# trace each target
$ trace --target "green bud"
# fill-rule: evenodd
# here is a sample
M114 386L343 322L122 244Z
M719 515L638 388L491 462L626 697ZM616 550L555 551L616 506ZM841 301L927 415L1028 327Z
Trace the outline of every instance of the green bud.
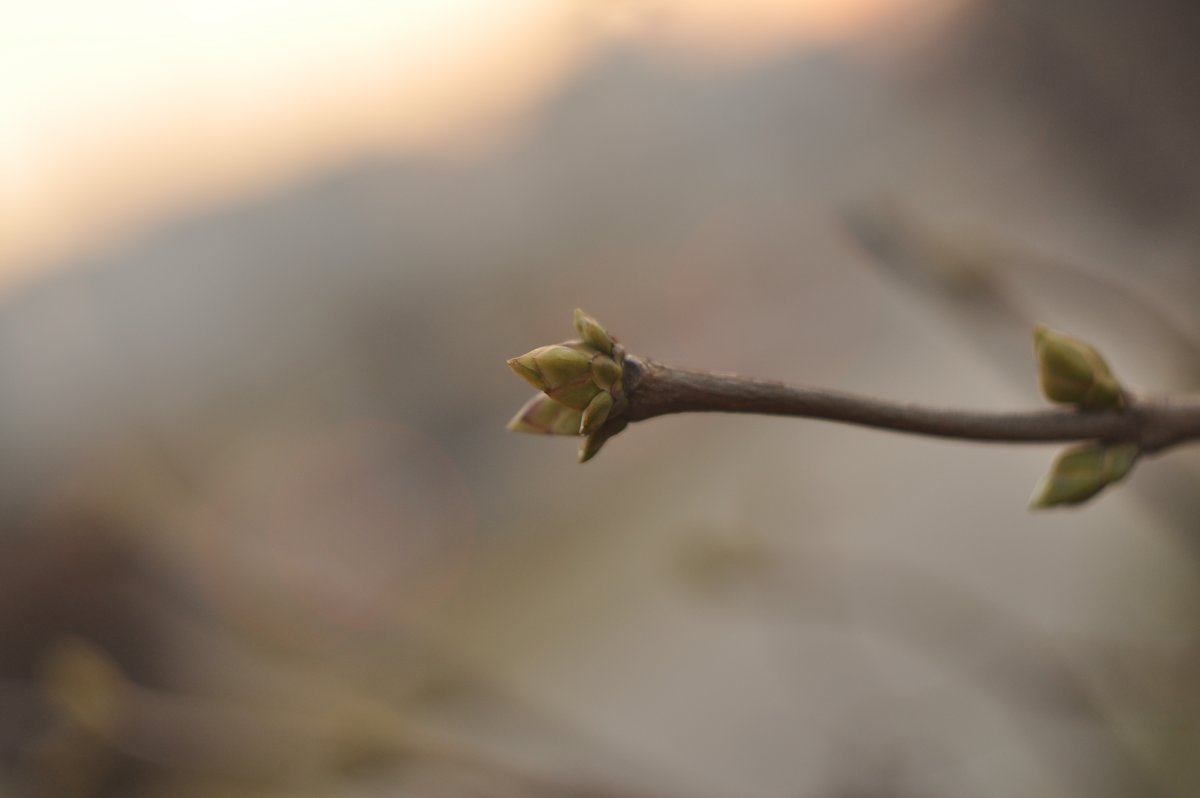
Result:
M608 436L602 429L598 429L587 436L580 444L579 457L579 462L584 463L593 458L599 451L606 441Z
M540 393L532 397L508 423L507 429L511 431L555 435L579 435L582 422L582 415L580 411L558 403L545 394Z
M629 402L625 395L623 381L625 350L593 319L576 309L575 327L582 340L543 346L507 362L512 371L545 394L528 401L507 425L509 430L545 434L586 436L581 445L580 460L584 463L596 454L607 439L626 425Z
M605 391L597 394L583 411L578 432L585 435L589 434L599 429L607 419L613 407L614 401L611 393Z
M548 395L557 402L580 411L584 410L601 391L600 387L590 378L590 371L588 376L547 391Z
M613 359L602 354L596 356L591 362L593 380L603 389L610 392L620 388L623 372L622 367Z
M1106 445L1098 444L1084 444L1066 448L1059 453L1046 476L1037 484L1029 505L1031 509L1041 509L1061 505L1070 505L1082 503L1098 493L1108 485L1119 481L1128 474L1139 453L1138 445L1132 444Z
M534 363L530 355L525 355L517 358L511 358L506 361L511 370L516 374L539 390L544 390L545 386L545 382L540 373L536 368Z
M608 355L612 354L614 341L602 326L593 318L587 315L577 307L574 312L574 327L583 342Z
M591 354L578 345L564 344L555 344L537 348L526 354L508 361L510 368L521 377L540 390L548 392L571 382L590 375Z
M1086 410L1123 409L1125 403L1123 390L1100 354L1090 345L1038 325L1033 330L1035 353L1038 361L1040 386L1044 396L1053 401L1074 404Z

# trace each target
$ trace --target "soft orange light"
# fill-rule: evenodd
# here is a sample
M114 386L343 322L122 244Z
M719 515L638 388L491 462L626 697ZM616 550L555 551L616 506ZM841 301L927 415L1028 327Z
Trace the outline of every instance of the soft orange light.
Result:
M17 277L169 218L378 151L452 150L484 143L573 70L593 46L614 37L634 37L704 59L749 57L803 41L843 39L885 17L916 7L952 5L956 0L532 0L358 0L352 4L327 0L144 0L46 0L9 5L0 10L0 240L0 290L10 288Z
M270 30L271 16L238 14L239 0L181 0L172 4L177 26L199 25L201 31L177 35L174 45L190 53L172 53L170 43L138 37L172 37L160 18L134 16L157 3L92 4L81 0L57 5L99 8L124 19L98 26L97 35L120 41L79 43L59 39L41 18L11 20L7 30L44 36L47 52L11 49L7 55L23 69L0 72L0 95L9 100L0 146L0 285L37 266L79 252L84 246L199 205L213 203L375 150L441 147L463 143L465 134L520 107L566 69L574 43L554 34L544 0L515 0L508 15L494 15L466 28L431 26L435 42L415 41L405 19L386 12L343 25L341 35L318 35L321 23L352 15L354 8L332 2L298 3L309 15ZM416 15L428 2L382 4ZM212 28L231 31L228 36L212 35Z

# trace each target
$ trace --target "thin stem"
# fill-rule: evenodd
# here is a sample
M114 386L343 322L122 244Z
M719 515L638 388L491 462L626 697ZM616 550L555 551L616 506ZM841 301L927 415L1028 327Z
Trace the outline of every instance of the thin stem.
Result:
M1082 412L1069 407L1009 412L983 412L936 408L870 398L826 389L794 386L773 381L679 369L631 356L626 363L626 383L630 403L628 420L639 421L666 414L689 412L733 412L814 418L936 437L1004 443L1041 443L1086 440L1136 444L1147 453L1200 437L1200 396L1165 399L1129 397L1129 405L1124 411Z

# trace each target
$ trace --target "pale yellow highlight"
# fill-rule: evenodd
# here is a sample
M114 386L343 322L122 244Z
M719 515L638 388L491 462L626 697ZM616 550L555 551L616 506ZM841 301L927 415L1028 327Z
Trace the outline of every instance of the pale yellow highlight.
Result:
M477 31L447 50L381 59L377 51L361 57L351 51L333 63L275 74L228 75L214 92L207 84L199 90L182 80L177 91L159 91L150 101L126 108L63 109L47 126L50 137L31 142L0 140L4 180L0 184L0 287L40 264L70 256L92 243L135 231L166 216L282 184L289 178L373 152L470 148L472 135L518 112L566 72L579 51L575 43L548 30L548 19L515 20L512 27Z
M962 0L507 0L474 25L432 31L435 41L401 43L390 53L386 37L348 30L340 38L316 36L325 13L334 21L356 6L321 0L275 4L281 14L303 6L306 26L281 33L240 27L264 22L237 11L241 0L159 0L166 14L187 10L200 30L230 31L218 39L225 49L191 61L170 48L212 46L202 37L131 48L127 62L120 42L105 47L95 80L138 91L88 92L87 64L50 64L43 75L10 68L0 80L0 108L9 108L7 131L0 129L0 291L48 266L100 246L111 246L164 220L258 192L272 191L292 180L373 153L430 152L460 155L495 142L515 119L580 67L597 46L614 37L639 38L703 63L750 59L802 42L836 43L920 8L950 8ZM114 29L137 39L140 15L149 5L133 0L113 0L102 7L119 20ZM20 66L22 43L0 33L0 52ZM64 15L92 0L45 0ZM404 0L408 8L436 7L436 0ZM278 51L252 52L266 40ZM360 50L346 46L357 38L370 44Z

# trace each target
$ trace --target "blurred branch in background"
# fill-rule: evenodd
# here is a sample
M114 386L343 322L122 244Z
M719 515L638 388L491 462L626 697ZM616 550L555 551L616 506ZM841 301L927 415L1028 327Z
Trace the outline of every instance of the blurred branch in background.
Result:
M1094 308L1093 300L1120 310L1118 316L1095 309L1097 326L1109 330L1112 339L1145 334L1155 341L1154 351L1165 351L1179 385L1200 386L1200 342L1137 288L1109 276L1008 245L997 245L982 237L950 234L922 221L893 201L847 209L842 216L848 235L865 250L869 262L890 281L928 303L933 311L941 314L963 340L967 340L1017 386L1033 385L1024 331L1037 320L1013 286L1020 285L1035 295L1047 284L1046 295ZM1168 459L1155 464L1155 479L1135 480L1126 488L1138 496L1146 510L1174 530L1175 536L1192 550L1200 570L1200 533L1195 522L1200 516L1200 492L1196 491L1197 475L1189 466ZM1114 317L1129 319L1118 331L1106 326Z
M1023 304L1022 296L1032 293L1072 303L1086 303L1096 315L1113 308L1139 328L1129 333L1149 336L1169 363L1170 387L1200 388L1200 333L1187 330L1134 282L1105 273L1099 269L1089 269L977 233L950 232L920 218L896 201L881 201L844 210L841 217L848 234L871 258L871 263L889 280L920 297L941 299L934 309L945 314L1015 382L1028 376L1028 361L1020 347L1000 348L1006 336L1014 340L1037 319ZM1025 287L1025 292L1013 291L1013 285Z

